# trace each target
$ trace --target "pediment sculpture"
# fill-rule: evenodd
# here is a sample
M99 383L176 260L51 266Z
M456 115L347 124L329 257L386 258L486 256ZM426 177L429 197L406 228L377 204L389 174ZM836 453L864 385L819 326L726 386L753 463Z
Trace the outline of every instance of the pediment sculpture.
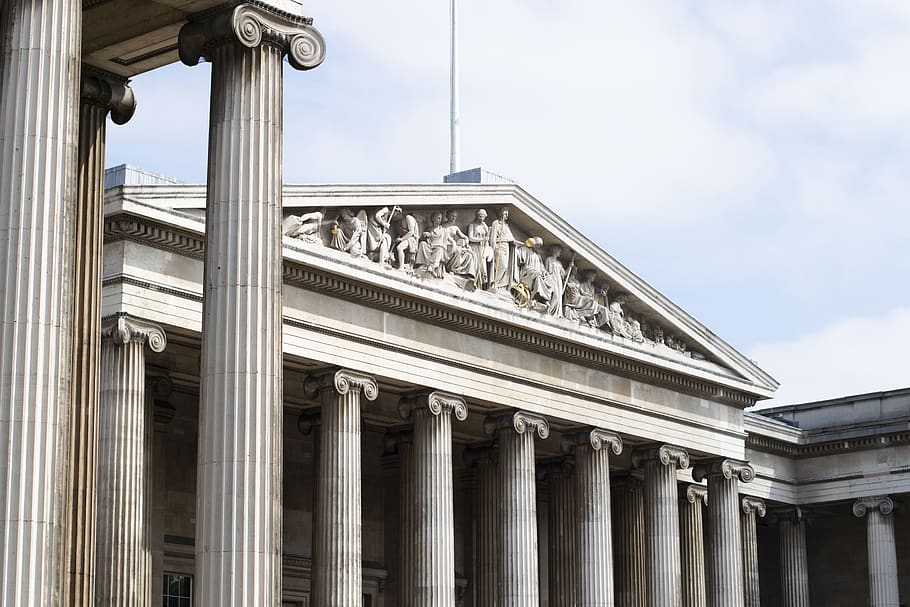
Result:
M327 246L360 261L374 263L391 272L401 272L420 279L443 281L478 296L493 296L512 302L518 309L567 320L592 330L602 331L638 344L652 344L691 358L704 359L703 355L666 330L658 321L642 312L628 294L612 291L606 279L561 243L545 243L542 237L509 221L509 207L500 208L491 222L485 209L422 209L382 206L354 211L350 208L310 210L286 216L282 224L283 235L300 241ZM463 224L462 215L472 215L471 221Z

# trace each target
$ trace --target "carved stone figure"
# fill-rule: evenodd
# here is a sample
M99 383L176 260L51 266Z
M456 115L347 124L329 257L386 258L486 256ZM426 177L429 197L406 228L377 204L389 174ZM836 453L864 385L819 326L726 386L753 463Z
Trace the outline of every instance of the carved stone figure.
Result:
M490 238L489 243L492 249L493 258L492 279L490 283L490 290L503 290L507 292L512 284L516 282L517 276L514 260L515 239L508 224L509 208L501 208L499 218L493 221L490 228Z
M367 223L366 234L366 251L373 261L375 261L385 266L389 265L390 256L392 241L388 231L391 224L392 217L399 208L395 207L390 210L388 206L384 206L375 212L369 219Z
M447 247L445 266L448 271L457 275L475 278L477 262L474 254L468 245L469 241L468 237L456 223L458 215L457 210L451 209L446 212L446 222L442 225L448 234L450 241Z
M467 235L470 247L475 257L475 287L487 288L489 281L489 265L493 258L493 249L490 245L490 227L486 222L487 212L483 209L478 209L475 214L475 218L467 227Z
M552 315L558 314L560 308L559 301L562 293L561 288L561 279L549 271L537 251L543 244L542 238L534 237L527 240L516 252L517 263L519 270L518 282L527 289L530 301L544 306L547 312Z
M365 245L365 227L360 219L354 216L349 207L340 209L338 218L334 221L331 232L332 234L331 246L342 251L348 252L354 257L358 257L363 256Z
M324 210L306 213L302 215L290 215L283 220L282 225L282 233L287 236L310 242L322 242L319 233L324 216Z
M574 320L578 320L596 328L600 328L609 322L609 312L599 299L600 296L605 302L608 288L605 284L598 290L595 286L596 270L586 270L580 273L580 281L577 276L577 271L573 268L568 280L565 292L565 316Z
M447 230L442 224L442 212L435 211L430 214L430 226L427 231L423 232L421 240L418 244L415 267L422 268L437 278L443 278L445 274L444 264L451 239Z
M419 226L415 217L410 214L404 214L398 222L398 235L394 242L395 252L398 262L398 269L404 269L406 263L413 266L418 247Z
M625 314L623 308L626 299L625 295L619 294L608 304L609 316L609 324L610 328L615 335L632 339L631 333L626 322Z
M565 280L567 276L567 272L560 259L562 252L562 246L557 244L549 246L547 258L544 261L544 267L550 276L554 288L554 292L551 298L550 303L549 313L558 316L562 316L563 312L562 303L565 290Z

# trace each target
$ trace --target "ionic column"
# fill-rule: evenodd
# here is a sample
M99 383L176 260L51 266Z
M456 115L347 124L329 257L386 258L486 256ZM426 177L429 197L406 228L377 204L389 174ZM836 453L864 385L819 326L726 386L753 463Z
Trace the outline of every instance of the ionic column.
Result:
M616 528L613 534L614 575L615 587L614 596L617 607L645 607L647 603L647 584L645 562L645 522L643 489L641 481L637 478L628 475L612 479L612 503Z
M808 564L805 523L805 517L799 506L788 511L781 513L779 517L780 558L781 566L781 593L782 607L810 607Z
M319 394L321 399L320 451L316 483L318 505L314 532L313 605L317 607L348 607L362 602L362 524L361 479L361 394L372 402L378 395L378 386L375 380L367 375L344 369L317 377L309 377L305 383L305 390L310 395Z
M497 469L498 448L491 446L466 448L463 457L466 466L476 469L474 489L475 498L474 507L474 539L475 553L472 585L474 589L474 607L496 607L499 603L498 589L499 571L499 560L501 549L499 518L499 477Z
M745 495L741 500L742 513L741 518L743 554L744 601L746 607L760 607L760 584L756 516L764 517L766 513L766 506L763 500Z
M0 254L0 486L0 605L50 605L65 593L68 492L69 423L72 341L74 231L73 224L77 187L77 137L82 21L82 3L76 0L4 0L0 22Z
M412 433L410 429L386 433L385 441L387 454L395 453L395 464L392 476L394 481L391 486L398 487L395 506L397 513L398 543L397 550L386 559L395 567L390 572L391 583L387 584L386 600L402 607L414 607L414 585L412 581L416 567L414 560L415 527L414 518L414 487L411 481L413 474L413 464Z
M681 565L682 577L682 607L707 607L704 539L703 510L709 498L707 488L701 485L688 485L681 488L680 507Z
M633 465L644 469L644 490L647 574L647 590L648 604L675 607L681 605L682 596L677 479L676 471L689 467L689 456L684 449L668 445L637 450L633 454Z
M402 399L398 410L403 418L413 420L413 471L408 481L414 488L415 569L412 583L415 593L415 604L424 607L455 607L455 563L453 474L452 453L452 415L459 421L467 420L467 407L461 396L435 391L427 394Z
M165 334L158 326L120 315L105 322L102 332L100 377L101 385L98 413L97 506L97 543L95 555L96 584L94 606L149 607L152 602L150 531L151 511L150 497L151 466L150 451L153 426L151 402L146 392L145 361L145 346L155 352L162 352L166 343Z
M71 411L67 522L67 558L68 569L66 597L71 605L94 605L95 488L95 465L101 329L101 276L102 254L104 158L107 116L110 112L115 123L123 124L130 119L135 109L135 99L125 80L84 65L82 69L78 157L78 197L73 228L75 233L73 299L73 339Z
M605 607L614 605L612 523L609 466L609 453L620 455L623 447L620 435L601 429L594 429L577 435L564 437L562 443L563 452L575 454L575 487L576 501L575 540L577 557L575 585L577 598L575 603L550 603L555 604L577 605L581 607Z
M730 459L723 459L699 463L694 467L693 478L698 483L706 478L710 498L708 504L707 557L711 574L708 579L707 594L709 607L742 607L744 599L742 542L738 482L748 483L754 479L754 471L748 463Z
M204 56L212 65L206 216L206 246L204 272L201 395L199 425L196 544L196 600L201 605L277 605L281 596L282 474L282 354L281 243L283 72L282 58L287 55L291 66L303 70L317 66L324 58L324 40L306 19L271 9L260 1L227 6L222 12L208 13L181 28L178 41L181 61L194 66Z
M534 434L545 440L549 435L549 425L543 417L521 411L512 414L485 420L485 429L488 434L496 434L499 442L499 492L500 514L499 519L501 546L499 564L500 570L499 601L500 607L537 607L539 603L539 587Z
M870 602L870 607L899 607L898 571L893 517L894 503L888 496L876 496L861 498L853 504L853 513L858 517L867 517L867 538Z
M540 465L538 474L546 480L546 495L541 498L547 500L547 535L548 591L549 605L576 605L576 585L576 506L573 464L568 460L548 462Z

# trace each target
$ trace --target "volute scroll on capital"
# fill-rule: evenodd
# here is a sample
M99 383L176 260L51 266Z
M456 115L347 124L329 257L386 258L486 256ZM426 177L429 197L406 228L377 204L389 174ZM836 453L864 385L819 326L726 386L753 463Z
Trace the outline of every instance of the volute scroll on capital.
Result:
M567 454L574 452L575 448L579 446L588 446L595 451L600 451L606 446L615 455L621 455L623 448L623 441L619 434L599 428L594 428L587 431L567 434L562 437L561 444L561 450Z
M326 45L322 34L312 26L313 19L296 16L274 8L257 0L249 0L223 9L201 13L180 29L178 37L178 50L181 61L190 67L198 64L201 58L209 56L213 48L226 42L235 41L248 48L255 48L263 44L270 44L279 48L288 56L289 63L297 70L308 70L319 66L326 56Z
M747 483L751 482L755 477L754 469L748 462L730 459L717 459L709 461L700 462L695 465L693 469L693 478L696 482L700 482L710 476L721 476L728 480L735 478L742 482Z
M743 496L741 499L741 509L744 514L750 514L754 512L758 517L765 517L767 513L767 507L763 499L750 496Z
M854 515L861 518L865 516L869 510L878 510L881 514L886 515L892 514L895 506L893 500L887 496L872 496L857 499L852 508Z
M680 491L688 503L695 504L701 501L706 507L708 504L708 488L702 485L690 484Z
M652 460L657 460L664 465L673 465L680 469L685 469L689 467L690 463L688 452L682 448L667 444L654 447L646 447L634 450L632 454L633 467L639 468L645 461Z
M372 376L359 372L346 369L335 370L316 376L309 376L304 382L304 391L308 397L313 398L326 389L333 389L340 395L344 395L353 390L359 391L370 401L374 401L378 396L378 384Z
M545 418L541 416L523 411L516 411L516 413L489 417L484 421L484 427L485 431L488 435L492 435L499 430L504 429L511 428L518 434L524 434L528 431L535 432L541 440L549 437L549 424Z
M124 315L113 316L102 320L101 327L101 339L112 339L117 345L125 345L134 341L141 341L147 344L152 351L158 353L163 351L166 346L166 335L161 327L153 323Z
M111 120L118 125L125 125L133 116L137 106L134 90L128 85L129 80L89 65L83 64L81 71L81 80L80 93L82 101L101 107L110 112Z
M461 396L440 391L434 391L405 397L399 401L398 409L399 415L407 421L415 411L420 409L427 410L430 414L438 416L444 411L453 414L458 421L465 421L468 416L467 404Z

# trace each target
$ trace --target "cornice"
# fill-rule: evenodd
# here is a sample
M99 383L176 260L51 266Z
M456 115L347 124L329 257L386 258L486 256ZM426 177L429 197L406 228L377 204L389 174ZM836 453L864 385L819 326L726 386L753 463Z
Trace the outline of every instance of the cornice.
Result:
M796 444L753 433L748 433L745 442L746 448L791 458L799 459L899 446L910 445L910 431L902 431L883 434L875 434L856 438L842 439L820 443Z

